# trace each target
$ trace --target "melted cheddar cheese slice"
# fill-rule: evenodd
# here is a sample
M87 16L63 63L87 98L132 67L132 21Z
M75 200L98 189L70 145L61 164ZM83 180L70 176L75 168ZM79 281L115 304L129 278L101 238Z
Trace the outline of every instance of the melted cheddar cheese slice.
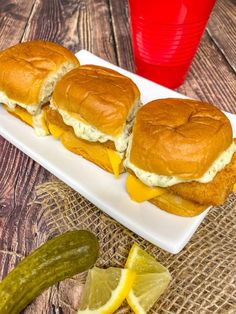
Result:
M7 107L9 106L4 105L4 107L9 113L18 118L22 121L34 128L38 128L41 130L43 130L43 135L48 135L49 133L49 131L45 121L45 113L46 107L43 107L42 110L42 114L40 114L39 119L41 120L36 123L40 125L35 125L34 116L32 115L26 110L25 109L18 106L17 105L14 109Z
M149 187L147 186L134 176L130 174L128 174L126 182L126 187L131 199L134 201L138 202L142 202L147 201L156 197L166 192L164 188L156 187L155 188Z
M121 156L118 153L111 149L107 148L107 150L108 158L109 158L112 169L115 176L117 178L119 177L120 171L122 160Z
M78 138L74 133L72 127L65 125L63 121L58 117L55 111L49 110L47 113L47 121L49 130L52 135L55 139L60 139L63 145L69 150L78 155L82 156L86 159L96 164L105 170L115 174L117 178L123 170L123 166L122 159L119 154L115 151L98 142L91 142Z
M48 126L49 131L52 136L56 139L60 139L60 138L64 132L64 131L61 127L54 124L49 123Z
M236 182L233 187L233 192L235 192L236 194Z
M132 175L128 174L126 182L126 187L131 199L137 202L149 201L157 206L163 210L176 215L189 217L191 216L195 216L199 214L209 206L204 206L182 198L176 195L164 188L157 187L151 188L142 183L139 179Z
M24 122L33 127L33 119L32 115L31 115L24 109L18 106L17 106L13 109L9 108L8 106L4 105L4 108L11 114L19 118Z

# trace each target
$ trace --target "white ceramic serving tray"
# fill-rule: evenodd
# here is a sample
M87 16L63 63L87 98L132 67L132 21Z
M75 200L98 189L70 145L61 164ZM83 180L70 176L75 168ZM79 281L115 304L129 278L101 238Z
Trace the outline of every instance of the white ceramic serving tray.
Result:
M190 218L181 217L170 214L156 207L147 201L141 204L131 201L126 191L125 186L126 174L122 174L119 179L115 179L112 175L104 171L95 165L84 159L66 150L59 141L54 140L51 136L40 138L35 135L33 129L9 114L0 105L0 134L10 142L49 171L81 194L110 216L131 230L168 252L176 254L185 246L204 218L207 214L208 210L196 217ZM142 100L144 104L154 99L172 97L184 98L184 96L113 65L103 60L84 50L80 50L76 55L82 64L95 64L105 66L113 69L131 78L138 86L141 92ZM234 128L234 135L236 135L236 115L231 114L227 114Z

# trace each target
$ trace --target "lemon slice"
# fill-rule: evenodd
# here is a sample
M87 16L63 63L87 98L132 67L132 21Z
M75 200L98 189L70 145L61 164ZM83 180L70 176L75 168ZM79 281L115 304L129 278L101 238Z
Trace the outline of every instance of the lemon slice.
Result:
M136 314L142 314L146 313L153 305L160 296L166 289L170 281L171 277L168 270L151 256L146 252L140 248L137 244L134 244L131 249L125 266L127 269L131 269L135 271L136 275L132 288L129 293L126 299L128 303L132 309Z
M128 294L130 290L133 283L135 277L135 273L131 270L127 269L123 269L111 267L106 269L102 269L95 267L88 272L88 273L81 301L80 309L79 309L78 313L82 313L87 314L91 313L95 314L110 314L117 310L124 300Z

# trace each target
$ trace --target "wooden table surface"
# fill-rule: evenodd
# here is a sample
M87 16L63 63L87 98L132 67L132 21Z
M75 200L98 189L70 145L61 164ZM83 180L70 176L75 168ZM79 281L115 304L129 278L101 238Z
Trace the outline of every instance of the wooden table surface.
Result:
M99 56L130 71L134 70L129 27L129 18L127 0L0 0L0 49L4 49L21 41L40 39L55 41L76 52L81 49L86 49ZM42 218L38 214L36 205L31 203L33 198L35 185L53 178L51 174L4 139L0 137L0 274L0 278L4 277L11 268L23 257L47 238L47 231ZM206 30L185 82L178 90L186 95L213 103L224 110L236 113L236 82L235 78L236 64L236 6L234 0L218 0L210 19ZM58 299L55 305L50 288L29 308L24 312L31 313L52 313L71 312L63 302Z

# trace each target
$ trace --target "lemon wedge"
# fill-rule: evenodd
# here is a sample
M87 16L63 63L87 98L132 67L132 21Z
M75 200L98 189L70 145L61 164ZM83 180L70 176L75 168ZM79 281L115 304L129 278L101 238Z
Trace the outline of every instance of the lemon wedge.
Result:
M123 269L112 267L106 269L102 269L95 267L93 269L89 270L81 300L80 308L77 314L91 314L89 313L98 314L110 314L115 312L119 307L127 296L130 290L135 278L135 274L132 270L128 269Z
M170 281L171 277L168 270L162 265L153 258L153 257L143 250L136 244L134 244L131 249L125 266L128 269L134 270L136 274L131 290L126 298L128 303L132 309L136 314L145 314L153 305L160 296L166 289Z

